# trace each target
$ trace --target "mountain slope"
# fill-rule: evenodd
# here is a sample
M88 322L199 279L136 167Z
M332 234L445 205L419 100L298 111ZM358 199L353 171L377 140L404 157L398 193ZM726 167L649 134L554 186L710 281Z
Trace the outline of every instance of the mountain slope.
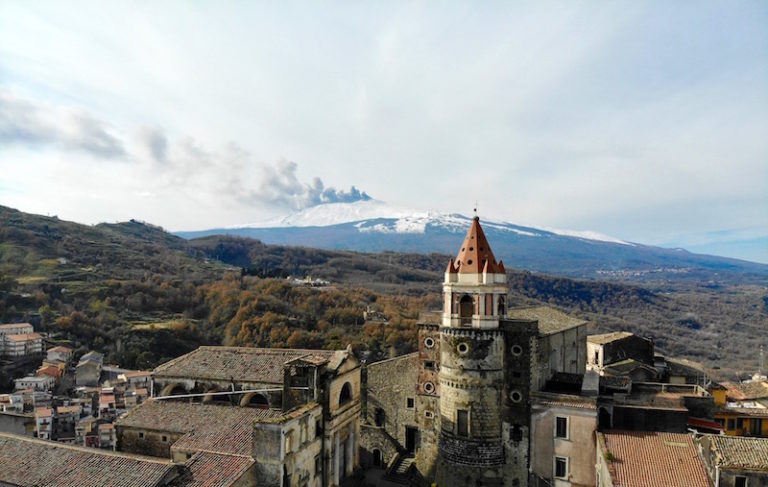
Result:
M694 254L682 249L669 249L627 242L594 233L537 229L503 222L483 221L483 227L493 246L496 256L504 260L508 267L568 276L598 279L649 280L661 279L718 280L728 279L741 282L764 282L768 277L768 265L714 256ZM315 207L278 219L246 226L176 233L181 237L192 238L214 235L230 235L255 238L265 243L300 246L307 245L317 248L369 252L437 252L453 254L471 219L463 215L417 212L390 208L375 200L357 203L332 204Z

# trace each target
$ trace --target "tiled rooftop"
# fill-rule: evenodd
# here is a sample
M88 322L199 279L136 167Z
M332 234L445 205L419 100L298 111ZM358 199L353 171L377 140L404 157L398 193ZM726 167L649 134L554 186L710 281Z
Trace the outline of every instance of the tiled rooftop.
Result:
M614 341L626 338L633 335L629 332L620 331L622 332L615 332L593 335L589 335L586 340L591 343L600 344L605 344Z
M254 464L254 460L249 457L243 456L229 455L201 452L194 455L186 464L192 474L189 479L184 485L188 487L230 487Z
M164 484L160 481L176 469L169 461L110 452L23 437L0 432L0 482L23 487L43 486L54 487L151 487Z
M57 346L47 350L48 352L52 352L71 353L72 349L68 347L62 346Z
M283 366L286 362L303 357L315 360L319 358L330 360L337 354L344 354L344 351L311 350L289 349L272 349L233 347L204 346L157 367L154 372L155 377L177 377L246 382L268 384L283 384Z
M743 400L768 398L768 381L751 381L753 382L741 383L723 383L727 390L726 394L728 398L735 400Z
M722 468L727 468L757 470L768 471L768 438L751 438L735 436L715 435L708 435L711 442L714 455L714 463Z
M33 340L41 340L42 336L37 333L28 333L26 334L19 334L7 335L6 338L11 341L18 342L23 342Z
M609 462L614 485L625 487L709 487L709 480L703 463L699 456L691 436L686 434L659 432L632 432L611 431L601 434L604 441L604 449L612 454L613 460Z
M556 333L573 327L585 324L585 320L578 318L572 316L553 308L545 306L536 306L538 307L515 308L508 310L506 317L512 319L538 320L539 334L546 335Z
M13 329L21 327L24 327L33 328L31 324L29 323L15 323L13 324L6 324L0 325L0 331L4 330Z
M181 402L182 401L150 400L132 409L116 422L117 427L131 427L148 430L165 431L187 434L174 443L172 447L187 450L201 450L244 455L250 455L253 423L262 420L276 420L286 415L283 411L276 409L261 409L222 405Z

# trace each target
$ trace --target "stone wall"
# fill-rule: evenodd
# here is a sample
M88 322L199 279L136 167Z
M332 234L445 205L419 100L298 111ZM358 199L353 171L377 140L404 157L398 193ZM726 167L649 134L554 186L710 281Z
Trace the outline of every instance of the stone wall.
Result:
M117 425L116 427L117 443L117 450L123 452L166 458L170 458L170 446L183 435L183 433L142 429Z
M399 451L399 447L396 441L381 427L364 424L361 427L360 450L360 461L363 468L374 468L374 451L379 450L381 457L381 468L385 468Z
M400 448L404 448L406 441L406 426L418 427L415 415L419 361L417 352L368 365L367 370L367 415L364 422L373 425L381 425L386 432L398 442ZM413 401L413 405L409 408L409 398Z

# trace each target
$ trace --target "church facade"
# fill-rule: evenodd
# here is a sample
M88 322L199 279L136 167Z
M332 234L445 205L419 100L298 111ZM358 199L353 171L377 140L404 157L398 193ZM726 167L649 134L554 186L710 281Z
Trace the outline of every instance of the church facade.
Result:
M367 366L368 393L367 411L362 428L362 461L386 467L409 458L413 476L425 485L452 486L529 486L531 395L556 373L584 374L586 323L546 308L507 309L507 278L503 262L496 260L478 219L475 217L455 258L448 263L443 282L443 310L438 313L424 313L419 321L419 352Z

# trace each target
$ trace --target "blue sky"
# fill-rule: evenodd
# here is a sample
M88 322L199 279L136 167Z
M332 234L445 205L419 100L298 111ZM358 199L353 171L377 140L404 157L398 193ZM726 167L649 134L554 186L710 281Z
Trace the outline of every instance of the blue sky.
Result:
M5 2L0 3L0 204L87 223L138 218L175 230L207 228L260 220L323 201L349 200L359 191L399 206L469 213L476 200L487 217L529 225L591 230L638 242L683 246L768 262L768 2L642 1L608 2L241 2ZM724 246L723 241L745 238L758 244Z

